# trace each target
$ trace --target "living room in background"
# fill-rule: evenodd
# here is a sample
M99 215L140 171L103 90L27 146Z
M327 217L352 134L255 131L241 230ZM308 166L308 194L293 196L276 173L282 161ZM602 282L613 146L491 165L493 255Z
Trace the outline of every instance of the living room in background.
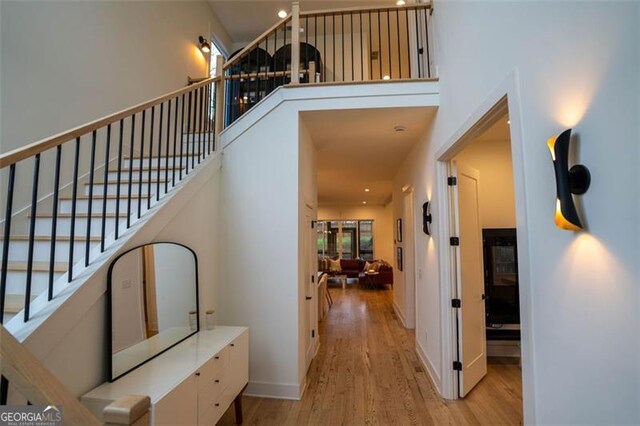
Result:
M319 257L353 259L374 260L374 254L373 219L365 220L342 220L320 221L317 225L318 235L317 248Z

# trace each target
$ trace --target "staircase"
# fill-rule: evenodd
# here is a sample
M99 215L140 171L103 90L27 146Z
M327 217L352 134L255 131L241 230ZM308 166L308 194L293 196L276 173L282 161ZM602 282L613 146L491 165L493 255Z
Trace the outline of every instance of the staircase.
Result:
M8 175L6 194L2 200L6 214L2 224L4 231L0 238L1 263L0 268L0 296L1 322L14 330L27 321L93 264L100 261L103 253L124 237L132 226L146 218L147 214L202 162L215 151L215 122L213 102L219 77L204 80L196 84L54 137L0 156L0 169ZM13 212L13 200L29 191L32 203L21 211ZM24 175L16 172L18 168L29 168L31 162L33 180L24 182ZM63 182L63 176L69 172L63 166L71 162L72 174L70 182ZM43 187L53 182L52 192L43 194ZM90 166L83 170L84 163Z

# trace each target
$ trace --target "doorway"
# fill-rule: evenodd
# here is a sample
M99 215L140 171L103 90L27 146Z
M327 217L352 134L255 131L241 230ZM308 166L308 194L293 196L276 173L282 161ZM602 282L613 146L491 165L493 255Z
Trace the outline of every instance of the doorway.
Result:
M438 174L442 183L440 209L444 224L439 233L449 244L441 250L441 267L443 278L443 299L448 303L442 319L450 322L445 337L452 365L448 378L451 388L450 397L463 398L475 393L486 393L486 387L496 383L495 374L501 375L498 381L514 391L508 393L516 398L504 402L518 405L521 417L523 412L522 395L523 384L528 386L527 371L530 366L530 345L527 340L528 308L528 265L526 261L526 215L524 211L524 191L521 155L521 140L510 119L510 102L504 94L492 105L487 105L475 115L449 144L438 153Z

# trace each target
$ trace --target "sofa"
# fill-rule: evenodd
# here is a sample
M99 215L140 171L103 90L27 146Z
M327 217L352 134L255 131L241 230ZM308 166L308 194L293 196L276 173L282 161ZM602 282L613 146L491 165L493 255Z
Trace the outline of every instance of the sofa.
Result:
M380 273L370 277L365 274L365 269L366 261L359 259L339 259L340 270L340 274L346 275L349 278L358 278L361 285L371 285L380 286L388 284L393 285L393 268L390 264L383 260L375 260L369 263L371 269L373 269ZM336 273L335 263L333 269L331 263L337 260L325 258L318 258L318 272Z

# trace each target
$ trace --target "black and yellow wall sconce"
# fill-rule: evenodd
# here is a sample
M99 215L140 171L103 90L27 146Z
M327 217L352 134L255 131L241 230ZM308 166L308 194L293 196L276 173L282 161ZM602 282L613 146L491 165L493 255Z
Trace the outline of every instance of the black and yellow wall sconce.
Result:
M556 181L556 190L557 196L555 214L555 223L559 228L567 230L578 231L583 229L583 225L577 212L573 198L573 194L578 195L584 194L589 188L591 179L589 170L584 165L576 164L569 169L568 165L571 134L571 128L558 135L548 139L547 144L550 150L553 161Z
M422 207L423 225L423 232L428 235L431 235L431 228L432 218L431 209L431 205L430 201L426 201L423 205Z
M209 42L203 36L199 36L199 40L198 38L199 43L199 47L201 51L205 53L209 53L211 50L211 48Z

